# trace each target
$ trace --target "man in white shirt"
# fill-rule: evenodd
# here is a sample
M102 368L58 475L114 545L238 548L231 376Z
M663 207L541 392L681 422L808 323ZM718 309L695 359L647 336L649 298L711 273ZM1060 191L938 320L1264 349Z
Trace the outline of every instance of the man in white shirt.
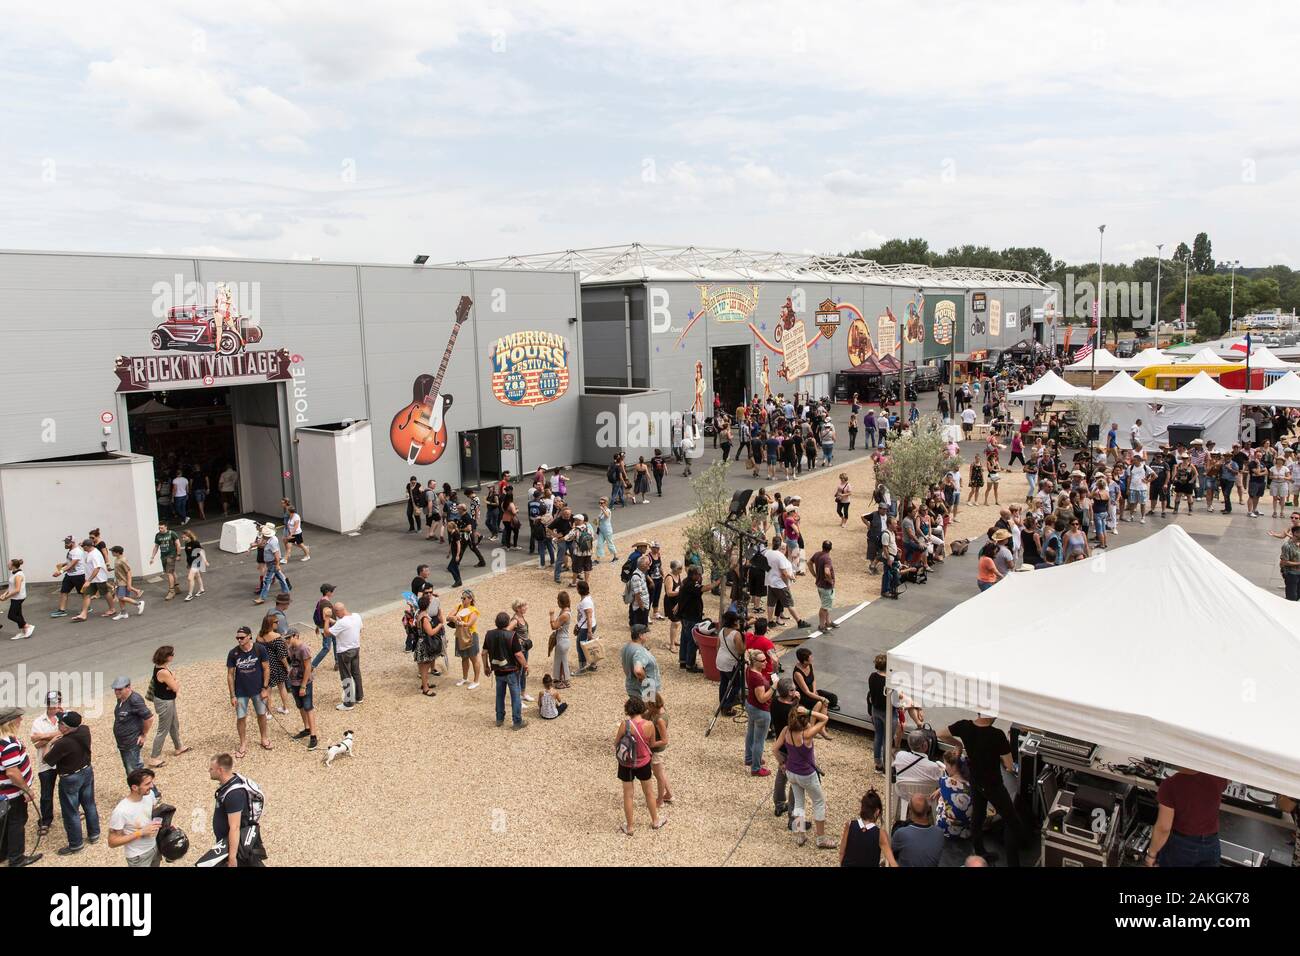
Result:
M1152 473L1149 467L1143 459L1135 457L1127 470L1128 484L1128 514L1124 520L1133 521L1132 514L1134 510L1139 511L1141 525L1146 523L1146 510L1148 499L1148 484Z
M86 581L85 552L76 544L72 534L64 538L65 561L56 567L54 577L62 577L58 610L51 612L50 617L55 618L67 616L68 597L70 593L80 593Z
M109 821L108 846L123 847L128 867L158 867L161 859L155 839L162 823L153 821L153 810L158 798L154 790L154 772L147 768L137 768L128 775L129 794L114 808Z
M331 608L327 607L322 610L324 621L323 633L335 640L335 652L338 671L343 690L343 701L335 708L346 712L363 701L362 679L359 663L359 652L361 640L362 619L359 614L349 613L343 602L336 602Z
M768 618L772 624L781 623L781 616L786 608L794 610L793 598L789 586L795 576L793 566L781 549L782 539L776 535L772 540L770 548L763 553L769 565L766 580L768 602L767 606ZM807 622L798 618L796 611L796 626L803 628L808 626Z
M970 440L972 436L973 428L977 415L973 407L969 406L961 412L962 431L965 440Z
M218 477L218 489L222 498L223 516L228 514L235 503L235 496L238 484L238 474L232 464L228 464L225 470Z
M190 519L187 512L188 506L189 480L178 470L171 482L173 509L176 515L181 521L182 525L189 523Z
M597 624L594 603L590 593L590 588L587 580L580 580L576 586L580 599L577 604L575 620L575 631L579 660L579 673L589 670L595 672L598 668L595 655L589 663L584 645L584 643L594 639ZM529 695L524 695L526 700Z
M37 753L37 769L41 790L38 826L38 836L45 836L52 826L57 785L57 770L45 762L45 756L51 745L60 735L59 718L63 709L61 695L59 691L49 691L45 699L45 711L33 720L31 731L32 740Z
M80 614L72 618L73 621L83 621L87 619L91 601L96 597L103 597L110 608L101 614L102 617L111 617L117 614L117 602L108 583L107 567L102 552L87 538L81 545L84 556L84 566L86 570L85 587L82 597L83 605Z
M929 742L925 734L914 730L908 737L910 751L900 750L894 756L893 765L897 783L912 783L936 786L945 769L941 762L930 759L925 752Z

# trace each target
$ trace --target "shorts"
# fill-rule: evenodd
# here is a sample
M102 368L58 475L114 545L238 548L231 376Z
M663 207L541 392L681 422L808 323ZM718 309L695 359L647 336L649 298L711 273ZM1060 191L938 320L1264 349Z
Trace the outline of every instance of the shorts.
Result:
M300 696L298 692L299 687L290 685L290 691L296 706L301 711L310 711L314 709L313 698L313 681L306 684L306 693Z
M570 560L572 571L576 573L590 572L592 569L592 559L591 555L571 556Z
M264 717L267 713L267 706L266 701L259 696L250 698L246 697L236 697L236 712L237 718L242 719L246 718L248 713L249 703L251 702L256 715Z
M116 596L119 598L125 598L130 596L130 589L124 585L118 585L115 590Z
M170 574L174 573L177 560L177 556L174 554L162 556L162 563L164 572Z
M768 589L768 604L779 614L781 610L793 607L793 600L789 588L785 587Z
M1176 494L1191 496L1194 492L1194 485L1190 483L1175 483L1173 487Z
M1289 482L1276 481L1272 483L1272 493L1273 497L1284 498L1288 497L1289 491Z
M988 482L991 484L997 484L1000 479L1000 473L996 472L988 474Z
M1264 490L1264 482L1253 480L1249 482L1247 492L1249 497L1256 498L1262 497Z
M60 591L61 594L67 594L73 592L80 592L85 583L85 574L80 575L65 575L62 580Z
M196 490L192 493L196 502L204 502L206 499L206 492L201 490Z
M455 656L463 659L474 658L480 656L480 644L478 632L474 632L472 641L470 646L464 649L461 649L458 642L452 639L455 644Z
M652 752L651 759L651 764L652 768L656 766L662 766L665 764L663 751Z
M619 780L626 783L634 780L645 781L651 780L652 776L652 761L647 761L644 765L633 768L625 767L619 764L617 776Z
M1147 489L1130 489L1127 496L1128 503L1133 504L1146 504L1149 499Z
M301 532L289 538L289 542L301 545L303 542L303 536Z
M817 590L820 601L820 608L828 611L833 609L834 597L835 593L834 588L819 588Z
M106 597L110 594L108 582L96 582L87 585L85 593L92 597Z
M965 435L968 436L970 435L973 429L973 423L962 423L962 430Z
M798 538L785 538L785 544L789 552L792 553L796 552L800 546Z

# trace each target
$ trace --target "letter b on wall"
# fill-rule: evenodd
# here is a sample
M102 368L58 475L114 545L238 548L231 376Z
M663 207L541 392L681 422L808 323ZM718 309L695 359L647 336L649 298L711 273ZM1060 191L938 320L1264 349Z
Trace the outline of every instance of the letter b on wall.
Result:
M671 315L669 309L669 295L666 289L658 287L652 287L650 291L650 325L652 333L660 333L667 332L671 326Z

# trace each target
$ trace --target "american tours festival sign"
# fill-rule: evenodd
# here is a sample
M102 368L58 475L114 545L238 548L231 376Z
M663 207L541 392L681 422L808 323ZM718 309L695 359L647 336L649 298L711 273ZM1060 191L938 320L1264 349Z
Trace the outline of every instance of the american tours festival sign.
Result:
M559 334L542 331L522 331L498 338L489 349L492 366L491 390L499 402L516 407L531 407L551 402L566 394L569 382L568 347L566 339Z

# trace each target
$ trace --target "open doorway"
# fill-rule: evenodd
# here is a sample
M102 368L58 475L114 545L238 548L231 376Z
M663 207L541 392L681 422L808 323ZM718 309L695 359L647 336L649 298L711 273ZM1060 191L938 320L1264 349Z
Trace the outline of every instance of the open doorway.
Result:
M714 392L721 400L722 408L732 414L744 401L748 393L751 356L751 345L746 345L712 347L712 379Z
M126 394L126 422L131 452L152 458L159 516L178 522L212 520L257 511L278 516L283 486L278 396L273 383L241 386L221 386ZM182 506L174 500L174 481L179 473L189 498Z

